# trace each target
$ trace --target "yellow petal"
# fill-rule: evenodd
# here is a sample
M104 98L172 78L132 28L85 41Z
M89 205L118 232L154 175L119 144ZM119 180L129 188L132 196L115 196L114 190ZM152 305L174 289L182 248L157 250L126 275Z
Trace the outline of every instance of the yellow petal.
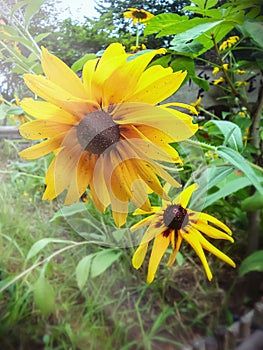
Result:
M182 242L182 238L180 234L179 234L177 238L176 245L172 252L172 254L170 256L169 260L167 264L168 267L171 267L173 265L176 258L176 256L180 248Z
M147 279L147 283L151 283L154 279L158 266L170 243L170 236L166 237L161 234L154 239L152 250L149 261L148 272Z
M47 78L51 81L64 89L72 95L83 99L87 98L86 92L82 83L78 76L68 67L65 63L55 56L49 53L48 50L42 47L42 57L41 62L43 70Z
M124 174L124 163L118 154L117 150L114 150L110 152L110 159L112 166L113 170L112 173L108 174L111 180L110 184L113 192L119 200L124 201L128 201L132 196L130 183L132 183L130 179L125 177Z
M224 232L221 231L212 226L205 222L198 220L194 226L195 226L195 228L208 236L215 239L221 239L228 240L233 243L234 241L232 237Z
M146 125L157 129L163 132L172 138L173 142L177 142L185 140L194 135L198 128L197 125L192 123L193 119L187 115L181 112L173 110L169 108L163 108L141 103L123 103L122 107L116 110L114 114L114 121L120 125L125 124L142 125Z
M143 243L145 244L140 244L136 251L135 252L132 258L132 264L135 269L139 269L141 266L145 258L147 252L148 244L149 243Z
M169 69L169 74L159 77L158 72L155 65L145 71L142 75L134 92L126 101L129 102L142 102L152 104L157 104L161 102L171 96L174 92L178 90L181 85L187 74L186 72L181 72L172 73Z
M47 119L47 120L51 119L55 122L68 124L73 125L77 123L79 119L74 115L69 113L53 104L47 102L34 100L31 98L24 98L20 103L20 105L25 112L37 119Z
M94 166L93 179L92 177L93 191L93 196L97 198L97 203L98 201L97 207L97 209L99 205L99 201L102 204L104 209L110 204L110 198L108 190L109 186L110 188L109 178L108 174L110 174L112 170L112 167L110 162L106 153L104 153L99 156ZM102 211L104 210L98 209Z
M53 137L59 134L64 133L65 133L70 130L71 126L66 124L63 124L55 122L48 120L36 120L20 125L19 130L20 134L25 138L33 140L39 140L44 138Z
M46 155L59 148L60 148L66 135L66 133L64 133L57 136L37 144L26 149L20 152L19 155L21 157L30 160L38 158Z
M208 221L214 224L226 232L230 235L232 235L232 232L229 227L225 225L225 224L216 218L208 214L204 213L198 213L200 214L199 216L200 220L204 221Z
M37 76L29 74L25 74L24 77L25 82L29 89L31 89L34 93L40 97L71 113L79 117L83 117L87 114L92 112L98 109L99 105L94 101L88 99L84 100L76 97L72 95L68 92L54 83L47 79L42 76Z
M180 204L183 208L187 208L187 206L189 202L193 192L198 188L198 185L196 184L192 184L186 188L177 196L176 197L173 201L173 203Z
M152 216L149 216L143 219L132 226L130 227L130 231L133 232L139 229L140 228L144 227L150 224L151 220L153 220L154 215L150 215Z
M126 127L125 129L121 131L121 134L124 138L133 140L132 141L133 147L134 147L138 150L140 150L146 157L160 161L173 163L179 161L179 156L176 150L170 151L168 155L163 148L153 143L149 140L137 129L131 125L130 127ZM173 152L173 157L171 158L170 154L172 154Z
M98 58L96 59L89 60L84 64L83 68L82 73L83 84L86 91L87 97L89 99L93 99L96 97L93 95L92 82L93 76L95 72L96 67L98 64L99 60Z
M200 259L202 263L208 279L210 281L212 278L212 274L210 269L206 258L201 244L200 241L200 235L198 231L193 228L191 228L188 233L184 234L180 229L180 234L182 234L182 238L188 242L192 248L193 248Z
M62 149L60 153L54 158L46 173L45 182L47 186L42 198L44 200L52 200L55 198L65 190L71 181L79 159L81 152L79 145L77 145L71 149L66 148Z
M93 165L91 159L91 157L88 152L84 151L81 155L80 157L73 176L69 186L66 198L64 203L65 205L69 205L73 203L78 201L81 196L86 190L89 184L92 177L93 171Z
M220 259L221 260L233 267L236 267L236 265L233 260L226 255L214 246L208 241L197 231L197 232L199 235L199 241L203 248L210 252Z

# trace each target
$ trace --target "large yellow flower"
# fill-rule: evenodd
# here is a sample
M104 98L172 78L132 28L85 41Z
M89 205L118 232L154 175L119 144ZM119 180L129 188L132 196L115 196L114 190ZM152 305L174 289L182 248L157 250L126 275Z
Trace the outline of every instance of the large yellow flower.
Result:
M129 11L124 12L124 17L129 19L132 18L133 20L133 24L134 24L138 23L136 22L143 23L148 20L155 16L149 12L142 9L130 8L128 8Z
M153 281L158 265L170 244L172 248L172 253L167 265L170 266L175 262L176 255L180 248L182 241L185 240L195 251L199 257L204 267L208 279L212 280L212 274L205 256L203 249L209 251L216 256L233 267L235 267L235 263L227 256L209 242L202 234L203 233L209 237L215 239L223 239L232 242L231 231L227 226L217 219L210 215L190 210L187 206L193 192L197 187L196 183L188 187L171 202L163 201L162 207L154 207L147 214L153 214L145 218L133 226L130 230L134 231L142 227L148 226L139 246L135 252L132 261L133 265L136 269L140 268L145 258L150 240L154 239L148 267L147 283L151 283ZM142 214L144 211L136 209L135 214Z
M182 71L173 73L172 69L159 66L146 67L155 55L165 53L162 49L148 52L137 57L126 54L122 45L117 43L109 45L101 58L88 61L84 66L81 79L63 62L43 48L42 65L46 77L29 74L25 75L25 82L34 93L46 101L42 101L26 98L21 103L22 108L37 119L21 126L19 130L23 137L35 140L47 139L21 152L19 156L29 159L35 159L53 152L55 156L48 169L45 177L46 189L42 199L52 200L67 189L65 201L66 206L76 202L89 186L92 198L97 208L103 212L110 204L117 227L123 225L126 221L129 200L139 208L150 209L148 194L153 191L166 198L158 177L161 177L175 186L180 186L163 168L163 162L180 163L179 155L168 143L181 141L190 137L197 131L197 125L192 123L192 118L168 105L155 106L179 88L186 75ZM190 107L179 103L179 106Z

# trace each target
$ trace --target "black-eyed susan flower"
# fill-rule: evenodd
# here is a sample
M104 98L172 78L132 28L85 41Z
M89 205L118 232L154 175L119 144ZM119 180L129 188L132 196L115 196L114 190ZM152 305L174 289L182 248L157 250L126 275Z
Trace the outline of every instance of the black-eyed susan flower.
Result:
M132 262L133 266L137 269L141 267L146 255L150 241L153 240L153 243L148 268L147 282L151 283L155 276L159 264L169 246L173 249L167 265L170 266L175 262L176 255L180 248L183 240L187 242L195 251L202 263L207 276L208 280L212 280L212 274L204 253L204 249L210 252L220 259L235 268L235 263L226 255L210 243L202 234L214 239L223 239L232 242L231 231L227 226L217 219L212 216L205 213L197 212L190 210L187 206L193 192L198 187L195 183L187 188L171 202L163 201L162 207L153 207L147 214L152 214L134 225L131 229L133 231L143 227L148 226L139 246L133 255ZM142 214L144 211L136 209L135 214Z
M146 24L144 22L155 16L149 12L146 11L142 9L130 8L128 8L129 11L124 12L124 18L133 19L133 24L136 24L137 22Z
M139 56L128 55L121 44L115 43L107 48L101 58L88 61L84 66L81 79L63 62L43 48L42 65L45 76L28 74L24 77L28 87L43 100L39 101L28 97L21 102L22 109L37 119L21 126L20 131L23 137L34 140L45 140L21 152L20 156L27 159L35 159L53 152L55 156L48 169L45 178L46 188L42 199L52 200L66 190L65 204L69 205L79 200L88 187L96 207L103 212L110 204L117 227L123 225L127 218L129 200L138 208L146 209L150 207L148 193L153 191L164 198L168 198L159 182L159 176L177 187L180 185L164 170L163 162L182 164L177 152L169 143L183 141L192 136L197 130L197 125L192 123L192 118L167 104L155 106L175 92L183 82L187 72L173 72L171 68L166 68L156 65L146 69L150 61L158 54L164 54L164 49L150 51ZM191 109L194 107L174 103L178 105Z
M231 36L220 45L219 48L220 51L223 51L230 48L239 41L239 37L237 36Z

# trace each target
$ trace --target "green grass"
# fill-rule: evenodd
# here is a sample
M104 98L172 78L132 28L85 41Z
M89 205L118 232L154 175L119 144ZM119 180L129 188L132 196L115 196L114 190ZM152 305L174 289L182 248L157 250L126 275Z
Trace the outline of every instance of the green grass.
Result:
M182 265L167 269L164 262L159 268L156 280L150 285L146 285L146 264L138 271L134 270L131 264L132 248L115 248L120 256L105 272L93 278L88 277L81 290L77 287L76 266L81 259L90 254L95 254L105 249L99 244L82 244L86 241L72 227L72 221L61 218L51 220L60 206L58 201L50 202L41 201L45 168L45 161L24 162L19 159L13 145L5 145L0 156L1 164L0 175L1 179L0 198L2 205L0 216L0 288L5 289L0 295L0 348L7 350L25 349L30 350L83 350L117 349L126 350L147 350L168 349L169 344L175 349L180 348L180 344L190 341L197 334L210 334L220 317L222 305L225 301L225 293L218 286L216 277L213 283L208 283L205 279L201 266L190 253ZM27 260L27 255L34 243L47 237L55 239L73 241L77 244L67 250L69 243L49 243L39 253ZM94 228L93 240L108 234L107 228L112 227L112 220L106 215L101 233ZM47 258L60 248L61 252L51 259ZM92 204L88 204L94 216L98 215ZM25 176L26 172L35 176ZM219 270L223 267L218 265Z

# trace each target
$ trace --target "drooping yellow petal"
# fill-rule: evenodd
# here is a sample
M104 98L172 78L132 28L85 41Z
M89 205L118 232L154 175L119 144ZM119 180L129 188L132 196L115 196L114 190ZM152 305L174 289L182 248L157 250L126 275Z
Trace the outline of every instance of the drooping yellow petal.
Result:
M190 232L185 234L181 232L182 236L182 238L188 242L192 248L193 248L200 259L202 263L208 279L210 281L212 278L212 274L210 269L206 258L201 244L200 241L200 236L199 232L192 227L189 231Z
M216 218L206 213L198 213L199 215L200 220L204 221L208 221L214 224L223 230L230 235L232 235L232 232L229 227L225 225L225 224Z
M153 106L149 104L139 103L124 103L121 108L117 110L114 116L114 121L121 125L123 124L144 125L150 126L159 130L165 133L173 139L173 142L177 142L185 140L194 135L198 128L197 124L193 124L192 118L182 112L176 111L177 113L173 110L169 108L164 108Z
M58 123L53 121L47 120L36 120L23 124L19 127L19 131L21 135L25 138L33 140L39 140L44 138L53 137L59 134L68 132L70 130L71 126L67 124Z
M48 154L61 147L64 139L67 133L62 133L57 136L37 144L26 149L20 152L19 155L21 157L30 160L34 159L39 158Z
M96 205L97 208L102 211L110 204L110 198L109 194L108 189L110 186L109 179L109 175L112 171L112 167L107 154L101 154L96 160L96 164L94 164L94 169L92 181L93 193L94 198L96 198L96 202L101 203L104 209L103 210L99 209L99 204Z
M94 101L86 99L86 100L78 98L72 95L67 91L42 76L37 76L29 74L25 74L24 77L25 82L29 89L30 89L36 94L40 97L48 101L65 110L70 113L79 117L83 117L87 114L92 112L98 109L99 105Z
M20 105L25 112L37 119L51 120L55 122L68 124L70 125L74 125L78 122L79 118L78 118L74 115L69 113L53 104L47 102L34 100L31 98L24 98L20 103Z
M155 65L145 71L142 75L134 92L126 101L129 102L140 102L152 104L157 104L171 96L174 92L178 90L181 85L187 74L186 72L181 72L172 73L169 69L169 75L167 74L160 77L156 76L154 71Z
M198 220L196 224L194 225L197 230L200 231L210 237L214 239L221 239L228 240L233 243L234 241L234 239L229 235L224 232L221 231L210 225L209 225L205 222Z
M183 208L187 208L187 206L193 193L198 187L198 185L196 184L192 184L186 188L177 196L176 197L173 201L173 203L178 204L180 204Z
M151 283L154 279L158 266L170 243L170 236L166 237L161 234L154 239L154 241L149 261L148 272L147 279L147 283Z
M76 169L77 165L81 152L80 146L77 144L76 146L70 149L64 147L59 153L53 160L46 174L45 181L47 186L42 198L44 200L52 200L60 194L67 188L71 181L73 175Z
M136 250L132 258L132 264L135 269L139 269L141 266L145 258L147 252L148 244L149 243L143 243L145 244L140 244L138 248Z
M180 234L179 234L177 238L176 245L172 252L172 255L171 253L168 263L167 261L167 266L170 267L174 264L176 257L177 254L180 248L182 242L182 238Z
M83 99L88 99L86 92L82 83L79 77L62 61L58 58L52 54L48 52L49 51L42 46L42 57L41 62L43 70L47 78L58 86L62 87L73 96Z
M203 248L210 252L220 259L221 260L233 267L236 267L236 265L232 259L231 259L226 255L214 246L208 241L197 231L196 230L196 234L198 234L199 238L198 236L199 241Z
M146 158L154 159L160 161L173 163L179 161L179 157L178 153L175 149L170 150L170 151L168 155L163 148L153 143L149 140L136 128L131 125L130 127L126 127L124 131L122 128L121 134L125 139L129 139L132 140L133 147L145 154ZM171 155L172 153L173 157L171 158L170 154Z
M85 89L87 96L88 99L95 99L94 94L93 96L92 82L93 76L95 72L96 67L98 64L99 60L98 58L96 59L89 60L84 64L82 72L83 85Z
M66 198L64 203L65 205L69 205L73 203L78 201L81 196L86 190L89 184L92 177L93 171L92 156L87 153L89 152L84 151L81 155L75 170L75 175L73 176L69 186Z

